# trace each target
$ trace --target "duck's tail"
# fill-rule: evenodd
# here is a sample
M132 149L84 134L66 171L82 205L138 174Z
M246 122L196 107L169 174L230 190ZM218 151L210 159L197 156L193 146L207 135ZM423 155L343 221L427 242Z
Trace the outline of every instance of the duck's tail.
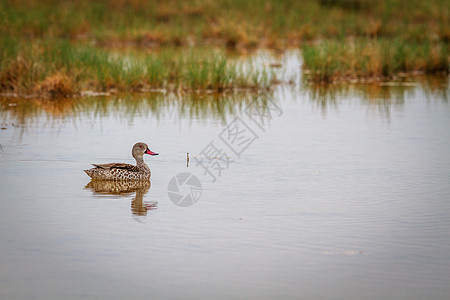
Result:
M89 170L83 170L89 177L93 178L93 172L90 168Z

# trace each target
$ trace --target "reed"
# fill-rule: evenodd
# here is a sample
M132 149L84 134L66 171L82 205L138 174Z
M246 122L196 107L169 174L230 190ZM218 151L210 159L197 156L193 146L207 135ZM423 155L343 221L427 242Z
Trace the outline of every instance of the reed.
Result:
M144 54L131 52L116 54L106 50L87 45L75 45L67 41L55 40L36 43L29 45L18 41L8 40L9 46L0 53L1 60L0 67L0 91L4 93L15 93L21 95L35 94L39 96L55 95L64 97L76 94L83 90L104 91L149 91L162 88L171 91L203 91L220 92L241 89L267 89L269 80L275 75L255 68L242 68L235 62L230 61L224 54L213 50L197 51L173 51L169 50L159 53Z
M159 88L170 90L206 90L221 91L235 89L264 89L276 81L270 71L253 68L245 68L227 58L222 52L194 55L202 47L212 45L235 50L246 51L259 47L282 49L291 46L303 48L306 76L316 82L331 82L343 80L387 80L402 73L449 74L450 0L305 0L301 1L257 0L184 0L151 1L133 0L64 1L50 0L2 0L0 7L0 92L26 94L33 93L60 94L51 91L58 86L72 87L72 94L84 90L117 91L143 91ZM125 51L119 56L115 50L131 47L164 51L143 56ZM197 47L182 54L170 49L192 47Z
M339 81L351 81L358 80L379 81L390 80L399 76L442 73L447 75L450 71L448 57L449 46L441 42L405 42L400 40L374 39L355 39L350 40L328 41L314 45L303 47L304 71L307 78L314 82L320 82L327 83Z

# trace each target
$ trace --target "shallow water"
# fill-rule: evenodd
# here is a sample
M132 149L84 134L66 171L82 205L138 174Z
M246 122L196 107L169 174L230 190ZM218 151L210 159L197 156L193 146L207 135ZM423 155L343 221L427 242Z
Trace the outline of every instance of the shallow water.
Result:
M448 299L450 292L450 171L449 144L450 108L446 93L418 85L351 88L335 92L281 87L268 95L216 97L125 95L108 98L89 98L63 103L4 100L1 105L0 158L0 299L123 298L127 297L161 299L249 298L270 299L280 296L291 299ZM92 183L83 171L93 163L119 162L134 163L129 152L136 141L145 141L159 156L145 158L152 170L151 184L130 185ZM186 172L199 180L201 187L194 181L183 184L177 194L174 176ZM187 151L190 157L188 168L186 158Z

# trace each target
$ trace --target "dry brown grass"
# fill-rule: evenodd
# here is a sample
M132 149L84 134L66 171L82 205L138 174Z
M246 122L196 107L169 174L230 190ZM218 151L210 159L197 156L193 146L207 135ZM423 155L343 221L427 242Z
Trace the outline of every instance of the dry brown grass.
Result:
M70 77L65 74L61 73L57 73L49 76L44 79L41 83L37 84L34 90L38 95L42 97L54 99L59 98L65 98L69 97L75 93L74 85Z
M20 90L21 75L29 73L30 67L29 63L24 59L20 56L16 57L5 69L0 72L0 92L7 91L16 91Z

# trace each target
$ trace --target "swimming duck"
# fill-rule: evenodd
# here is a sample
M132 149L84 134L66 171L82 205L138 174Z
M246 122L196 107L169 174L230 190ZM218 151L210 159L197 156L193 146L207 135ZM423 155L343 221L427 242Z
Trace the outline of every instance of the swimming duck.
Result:
M143 156L145 154L154 155L158 155L158 153L152 152L145 143L139 142L134 145L132 149L132 155L136 160L136 166L130 165L131 164L119 163L93 164L94 168L87 170L83 171L94 180L146 180L150 179L151 173L150 169L144 161Z

